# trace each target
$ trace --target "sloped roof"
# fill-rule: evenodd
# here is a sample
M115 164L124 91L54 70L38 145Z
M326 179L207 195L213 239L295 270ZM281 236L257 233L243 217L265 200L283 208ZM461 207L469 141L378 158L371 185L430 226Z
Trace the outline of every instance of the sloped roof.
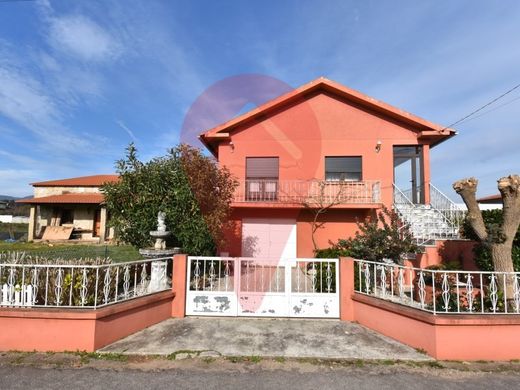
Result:
M100 204L104 202L104 195L100 193L83 193L79 194L73 193L75 194L64 194L54 195L42 197L23 199L16 201L16 203L35 204Z
M431 147L456 134L456 131L431 122L383 102L370 97L360 92L328 79L322 77L313 81L268 102L244 114L230 120L207 131L199 135L199 139L205 144L212 153L215 153L215 147L221 140L229 137L229 133L238 127L276 110L294 101L312 93L321 90L333 94L346 100L374 110L394 119L415 127L422 137L431 139Z
M492 195L480 198L477 199L477 202L480 203L486 203L495 204L502 203L502 196L499 194L495 194L497 195Z
M85 176L65 179L46 181L31 183L32 186L37 187L78 187L98 187L108 182L115 182L119 180L119 175L93 175L91 176Z

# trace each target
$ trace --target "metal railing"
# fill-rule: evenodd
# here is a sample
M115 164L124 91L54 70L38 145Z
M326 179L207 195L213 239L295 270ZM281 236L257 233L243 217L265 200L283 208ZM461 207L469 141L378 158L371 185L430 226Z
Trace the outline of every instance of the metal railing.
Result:
M0 306L13 307L34 307L97 308L166 290L171 289L171 264L172 258L168 257L109 264L86 265L76 264L34 264L0 263Z
M235 193L234 202L261 202L294 203L313 205L324 204L366 204L381 203L380 182L375 180L355 181L335 181L313 180L287 180L265 179L250 179L240 181Z
M254 258L208 257L188 257L190 274L188 291L213 292L230 292L237 291L243 293L253 292L258 293L282 293L286 291L293 293L310 293L317 294L336 293L338 288L336 272L338 259L278 259Z
M431 183L429 184L430 194L430 205L437 210L444 216L446 221L453 227L458 231L465 216L465 210L462 209L455 203L450 199L436 187Z
M424 269L384 263L380 263L362 260L354 260L355 282L355 292L407 306L435 314L520 314L520 273L465 271Z
M407 190L403 191L394 184L394 199L393 203L395 211L398 213L403 223L408 226L418 245L426 245L437 239L453 239L459 237L460 224L464 217L464 211L459 209L457 205L439 191L432 184L430 188L434 188L432 197L429 205L415 204L411 201L409 195L412 190Z

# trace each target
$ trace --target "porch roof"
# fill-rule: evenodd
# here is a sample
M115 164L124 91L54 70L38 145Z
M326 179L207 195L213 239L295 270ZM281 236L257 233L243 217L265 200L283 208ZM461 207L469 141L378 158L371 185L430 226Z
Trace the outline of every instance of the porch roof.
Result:
M17 200L16 203L33 204L100 204L104 203L104 195L99 193L72 193L68 194L63 194L32 198Z
M502 203L502 198L501 194L494 194L496 195L491 195L479 198L477 200L478 203L497 204Z

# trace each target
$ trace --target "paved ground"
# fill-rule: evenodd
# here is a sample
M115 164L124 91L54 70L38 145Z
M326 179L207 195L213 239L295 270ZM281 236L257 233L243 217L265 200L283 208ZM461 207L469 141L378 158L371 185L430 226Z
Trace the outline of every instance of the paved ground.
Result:
M264 364L233 364L222 361L222 365L198 363L188 360L193 364L166 370L146 371L137 369L63 368L45 369L27 366L0 366L0 388L5 389L103 389L206 389L313 389L434 389L438 390L449 389L513 389L519 387L520 379L518 372L466 372L449 369L375 366L351 367L334 367L304 364L278 364L278 368Z
M333 320L267 319L229 318L202 318L188 317L183 319L170 319L128 337L102 349L102 352L155 355L168 355L176 353L184 357L188 352L183 351L201 352L200 356L251 356L274 357L325 358L350 359L390 359L424 361L431 358L411 348L356 324Z

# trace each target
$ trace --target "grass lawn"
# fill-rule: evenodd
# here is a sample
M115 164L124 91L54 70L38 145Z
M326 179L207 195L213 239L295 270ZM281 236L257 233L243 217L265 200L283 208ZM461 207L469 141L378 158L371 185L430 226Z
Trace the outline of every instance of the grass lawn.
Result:
M28 229L28 225L26 224L22 224L14 223L16 224L10 223L1 223L0 221L0 232L9 232L26 233Z
M109 257L115 262L121 262L142 259L142 257L135 248L129 245L122 245L118 246L112 245L100 245L60 244L36 243L18 242L12 243L0 242L0 252L11 251L24 251L31 254L39 256L70 259L73 258L84 258Z

